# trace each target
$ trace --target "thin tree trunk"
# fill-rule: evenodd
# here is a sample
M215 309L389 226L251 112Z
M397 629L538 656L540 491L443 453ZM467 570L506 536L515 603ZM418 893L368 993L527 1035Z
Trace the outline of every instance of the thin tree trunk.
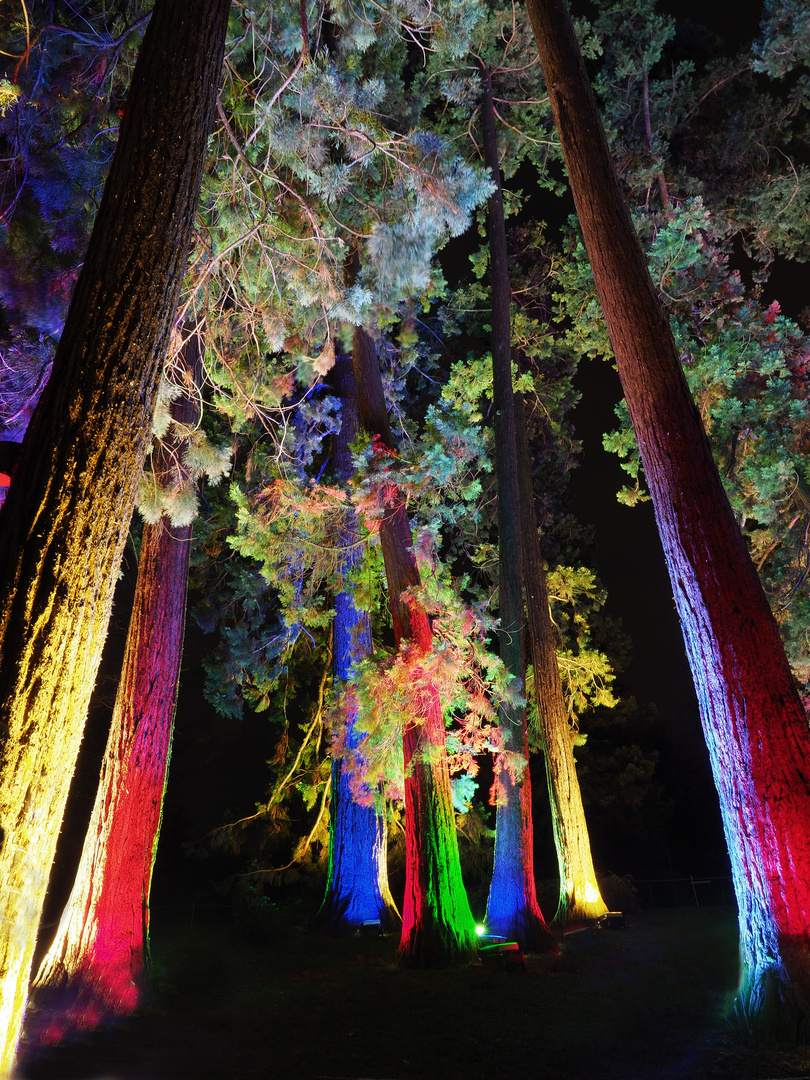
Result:
M534 675L534 688L541 728L553 831L560 878L560 892L555 921L562 922L578 919L594 919L607 911L597 883L574 757L568 714L563 695L543 559L537 525L524 405L521 395L515 395L515 406L521 505L523 523L521 543L531 657Z
M438 691L427 686L415 709L415 722L406 726L403 736L405 779L406 878L400 955L421 966L439 963L471 953L475 947L475 925L461 877L456 828L445 743L445 728ZM420 658L432 649L432 634L429 617L423 606L405 592L421 585L403 493L392 490L379 528L396 646L405 650L418 678ZM363 328L356 326L353 337L353 362L361 423L367 432L379 438L382 450L394 451L374 342Z
M650 113L649 80L649 71L645 64L642 70L643 112L644 122L648 151L653 155L653 137ZM668 216L671 206L665 174L662 169L657 175L657 179L662 209Z
M487 221L491 271L493 391L499 546L499 643L501 659L522 693L525 684L524 623L521 571L521 513L518 477L514 403L511 366L511 294L499 160L489 70L481 66L483 153L496 187L488 202ZM538 904L534 877L532 803L525 706L502 706L498 716L504 751L495 761L497 797L493 877L488 897L486 921L489 932L517 939L525 949L550 950L556 945Z
M34 980L36 1019L43 1018L29 1038L50 1044L77 1030L92 1028L109 1016L131 1013L137 1005L149 952L149 898L169 761L184 634L192 524L177 527L164 515L156 524L144 524L136 587L122 670L97 793L73 887L54 938ZM186 428L196 426L200 419L201 340L192 333L180 356L187 389L170 406L173 420ZM184 432L170 429L167 439L157 444L152 460L159 485L165 489L192 484L181 462L189 440Z
M738 1012L753 1028L786 1037L807 1037L810 1009L810 732L771 612L720 481L700 419L690 395L667 320L657 297L622 194L564 0L527 0L577 210L650 489L695 686L721 808L738 903L743 980L737 999Z
M329 865L326 892L318 917L336 928L349 929L378 920L384 930L390 930L400 921L388 884L387 863L387 830L384 812L374 806L361 805L353 799L347 762L335 757L332 767ZM348 508L339 539L343 552L340 571L344 584L335 598L334 645L334 679L345 695L346 749L355 750L361 740L354 727L356 712L351 689L354 665L372 652L371 620L369 613L356 609L348 578L361 559L359 523L353 510ZM334 373L336 387L341 403L341 426L333 441L334 478L343 486L349 482L354 472L350 447L359 434L358 405L351 360L345 353L337 351Z
M115 157L49 381L27 436L5 506L0 541L0 823L3 844L0 850L0 1075L9 1075L13 1068L39 919L56 841L106 631L121 554L149 439L156 390L185 267L224 49L229 0L199 0L193 6L158 0L139 56Z

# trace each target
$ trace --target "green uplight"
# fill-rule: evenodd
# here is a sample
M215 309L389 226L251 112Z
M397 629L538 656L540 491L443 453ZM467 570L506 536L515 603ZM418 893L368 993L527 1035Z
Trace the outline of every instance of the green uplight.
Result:
M475 930L476 935L480 937L486 934L486 927L483 925L476 925Z

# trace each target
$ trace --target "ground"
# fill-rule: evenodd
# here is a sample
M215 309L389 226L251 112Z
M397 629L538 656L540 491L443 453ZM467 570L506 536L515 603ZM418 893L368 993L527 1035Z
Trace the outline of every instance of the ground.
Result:
M411 1080L505 1080L526 1074L552 1080L757 1080L810 1077L810 1050L755 1046L723 1016L737 979L735 913L731 907L682 908L642 912L627 919L627 928L569 935L563 959L528 955L524 972L494 970L475 964L440 970L413 970L396 965L396 939L371 936L340 938L319 936L309 929L305 903L243 911L240 920L199 902L186 910L154 914L155 985L139 1014L113 1029L96 1032L62 1048L26 1053L22 1075L28 1080Z

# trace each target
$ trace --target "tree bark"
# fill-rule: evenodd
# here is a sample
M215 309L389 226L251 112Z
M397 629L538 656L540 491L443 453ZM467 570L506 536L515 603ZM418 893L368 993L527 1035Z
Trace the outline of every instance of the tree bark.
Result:
M149 953L149 898L169 762L184 635L192 525L176 526L164 515L156 524L144 524L136 586L122 670L97 793L73 887L54 938L33 983L36 1012L33 1032L26 1026L26 1037L35 1042L53 1043L78 1030L91 1029L110 1016L130 1014L137 1006ZM186 389L171 405L173 421L187 428L199 423L202 344L198 333L189 336L180 357ZM181 462L189 440L181 431L170 429L167 439L156 444L152 462L161 488L186 486L192 483Z
M721 808L738 903L743 980L737 997L737 1010L752 1029L782 1037L807 1038L810 1013L810 832L810 733L772 614L732 513L680 365L677 351L625 204L564 0L528 0L528 6L583 234L650 489L695 686Z
M512 383L511 316L511 292L496 129L489 70L481 66L483 155L496 186L487 206L487 228L490 256L493 391L499 549L499 650L502 661L522 694L525 685L524 622L521 570L521 510L518 477L514 399ZM532 799L525 706L502 706L498 714L504 753L495 760L497 798L493 876L488 897L486 921L488 932L516 939L524 949L548 951L556 946L537 901L533 857Z
M335 757L332 765L329 866L326 891L318 917L337 929L352 929L377 920L385 931L392 929L400 920L388 885L387 862L387 836L385 816L377 807L362 805L353 799L347 762ZM340 574L344 584L335 597L334 643L334 675L337 686L343 691L346 731L345 746L355 751L361 741L354 729L356 709L352 702L351 686L355 664L373 650L370 613L356 609L348 577L361 559L359 522L353 509L348 507L339 539L342 550ZM354 472L350 447L359 434L358 405L351 360L345 353L337 351L334 372L336 389L341 402L341 426L333 441L334 474L338 484L347 485Z
M39 918L56 841L108 621L120 558L149 439L157 384L185 267L223 55L229 0L201 0L193 6L158 0L137 64L116 153L49 381L26 437L0 529L0 824L2 830L0 922L0 1076L12 1072Z
M551 616L544 564L534 506L534 494L524 407L521 395L516 395L515 402L519 480L523 523L521 543L531 657L534 676L534 689L541 729L554 839L560 878L560 893L555 921L560 923L581 919L594 919L608 911L599 890L593 863L589 837L577 774L570 729L557 660L556 637Z
M445 728L438 691L427 686L416 706L414 722L406 727L403 736L405 780L406 878L400 955L423 967L466 956L475 949L475 925L461 877L456 828L445 744ZM392 489L380 524L380 539L384 560L395 642L406 655L418 679L420 658L432 649L432 632L427 611L408 591L421 585L403 494L397 489ZM395 450L387 415L375 344L363 327L356 327L353 336L353 363L361 424L367 432L378 437L382 453Z

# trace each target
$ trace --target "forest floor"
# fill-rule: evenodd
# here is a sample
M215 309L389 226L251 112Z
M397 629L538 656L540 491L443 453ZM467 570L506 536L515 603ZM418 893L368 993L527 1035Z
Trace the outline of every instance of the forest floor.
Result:
M45 1051L26 1050L21 1075L28 1080L370 1080L511 1080L519 1076L564 1080L778 1080L810 1076L810 1049L755 1046L723 1014L737 979L735 911L727 907L660 909L628 917L627 928L569 935L562 964L547 956L526 956L525 970L494 970L476 963L446 969L418 970L396 965L396 937L319 937L305 928L301 910L292 906L248 927L211 915L173 926L156 915L153 921L154 988L138 1014L118 1026L91 1033L67 1045Z

